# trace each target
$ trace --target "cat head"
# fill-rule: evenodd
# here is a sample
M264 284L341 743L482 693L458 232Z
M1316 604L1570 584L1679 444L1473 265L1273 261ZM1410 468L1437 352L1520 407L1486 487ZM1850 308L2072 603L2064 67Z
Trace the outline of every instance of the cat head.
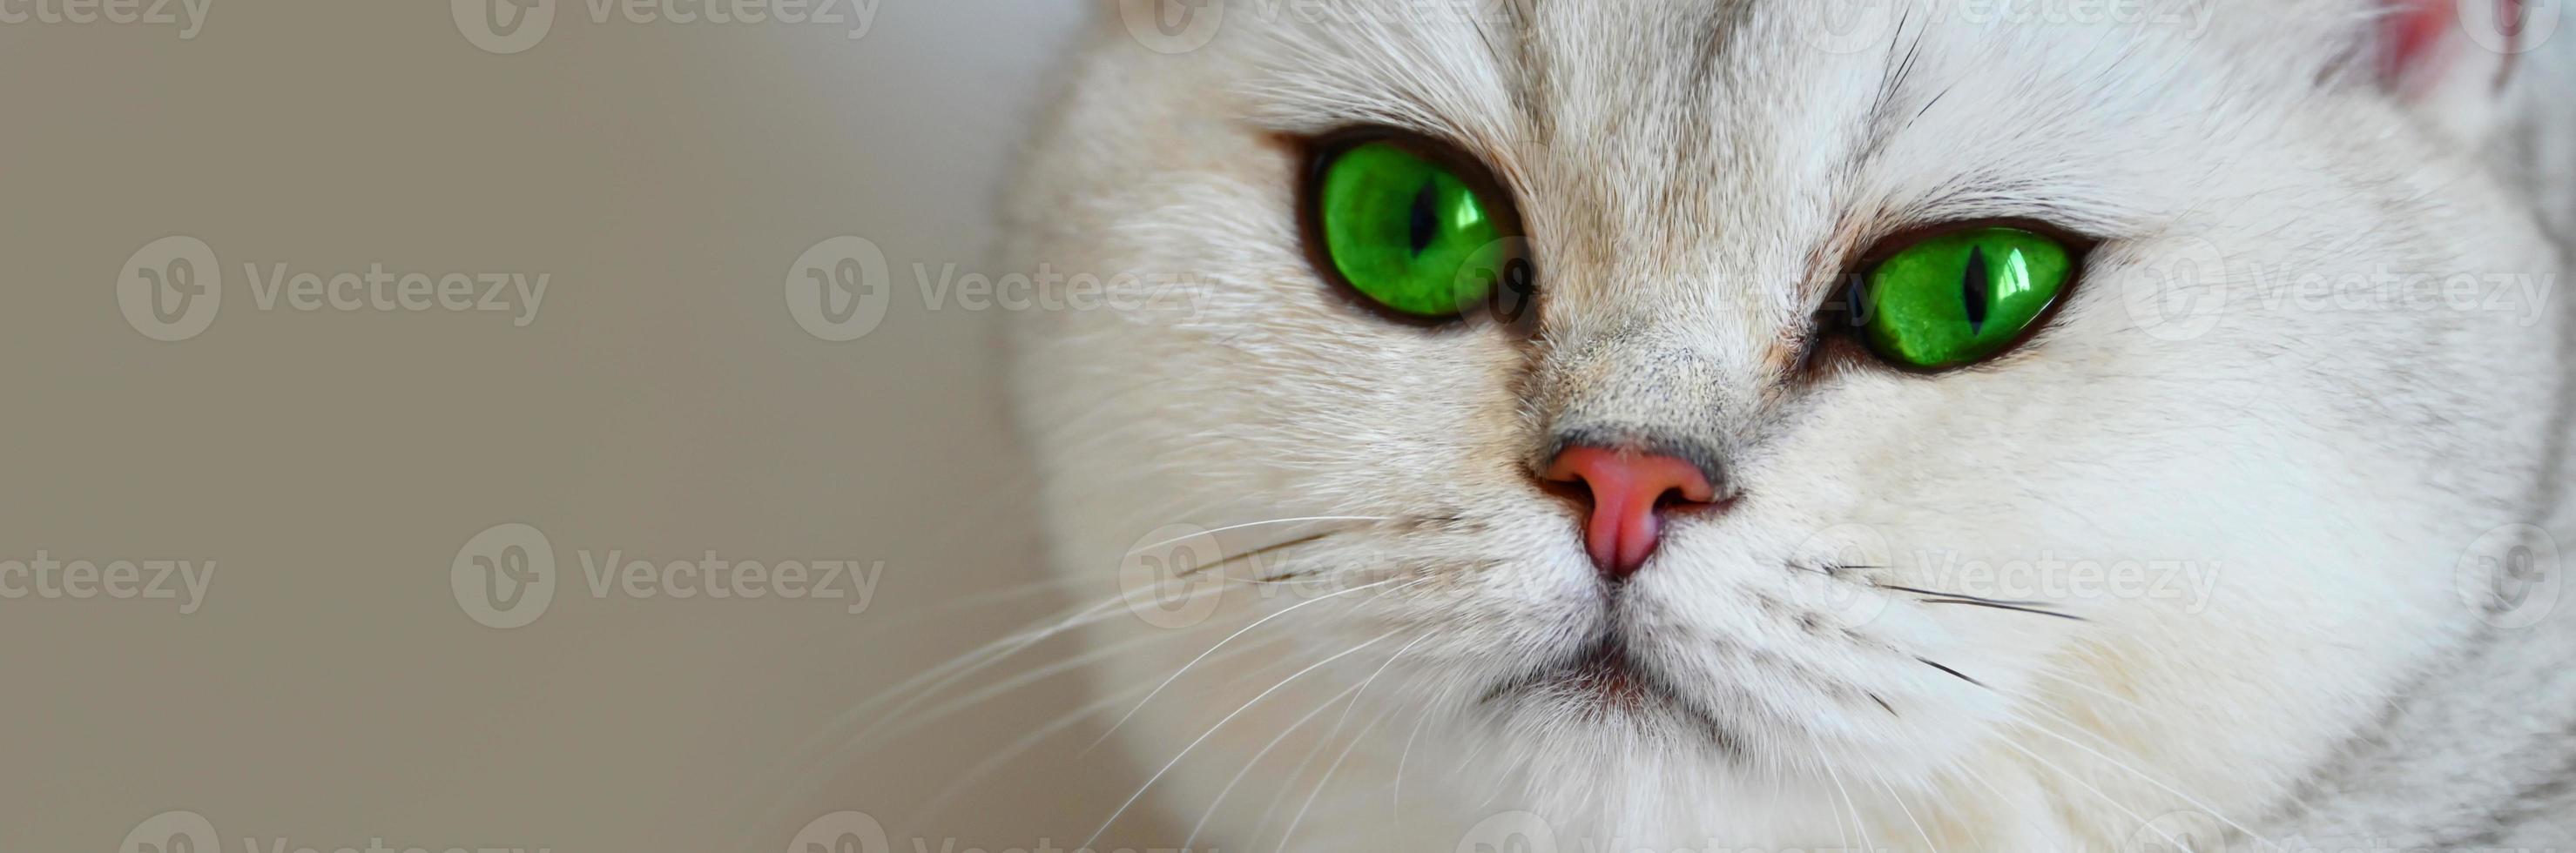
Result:
M2457 13L2449 4L2308 0L2221 3L1765 2L1135 2L1112 3L1013 199L1010 252L1020 265L1092 272L1154 293L1131 310L1035 312L1019 327L1021 419L1040 460L1058 567L1114 592L1119 566L1178 522L1213 531L1233 621L1190 652L1273 613L1303 664L1362 648L1302 676L1332 692L1358 685L1441 736L1425 747L1496 761L1538 802L1703 803L1723 796L1814 803L1844 782L1920 792L2111 738L2168 785L2219 803L2264 803L2485 614L2459 600L2456 568L2480 537L2522 520L2542 463L2556 261L2528 200L2478 155L2514 127L2512 54L2414 16ZM1307 583L1295 598L1243 595L1258 580Z

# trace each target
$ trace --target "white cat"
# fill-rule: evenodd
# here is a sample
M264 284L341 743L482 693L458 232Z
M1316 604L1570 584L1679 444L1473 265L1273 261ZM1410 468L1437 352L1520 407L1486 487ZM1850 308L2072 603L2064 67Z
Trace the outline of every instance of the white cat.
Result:
M1102 710L1153 782L1137 800L1200 847L1334 851L1866 849L1943 850L2576 848L2576 613L2557 556L2569 539L2570 314L2556 287L2576 209L2576 34L2555 33L2566 2L2303 0L1342 0L1103 0L1102 21L1013 197L1009 251L1015 265L1106 276L1124 309L1035 311L1018 331L1020 419L1039 459L1054 563L1100 606L1078 620L1101 653Z

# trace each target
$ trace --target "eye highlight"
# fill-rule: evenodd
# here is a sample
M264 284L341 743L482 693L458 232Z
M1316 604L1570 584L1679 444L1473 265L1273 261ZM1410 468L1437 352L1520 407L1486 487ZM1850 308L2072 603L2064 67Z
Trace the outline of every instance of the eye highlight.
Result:
M2076 252L2059 239L2021 228L1990 226L1949 231L1912 242L1889 255L1870 270L1852 293L1862 342L1878 357L1901 368L1938 372L1965 366L2002 354L2023 340L2064 292L2075 274Z
M1453 318L1491 299L1520 266L1512 255L1518 232L1516 212L1480 169L1460 169L1465 158L1430 154L1424 142L1381 137L1326 147L1317 158L1306 210L1308 237L1325 272L1376 305L1407 318L1434 320Z

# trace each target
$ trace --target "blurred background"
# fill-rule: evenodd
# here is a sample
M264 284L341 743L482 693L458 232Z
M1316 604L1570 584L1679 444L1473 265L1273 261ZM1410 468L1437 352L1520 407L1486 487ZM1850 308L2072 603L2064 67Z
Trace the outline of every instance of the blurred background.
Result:
M1040 575L1002 395L1001 316L923 293L949 274L991 274L992 204L1062 53L1096 12L1086 0L690 0L609 6L602 0L113 0L0 0L0 358L6 358L0 509L0 851L175 851L209 827L225 849L779 850L817 819L848 809L884 823L898 848L1075 846L1142 776L1074 731L965 790L953 808L919 817L938 789L1087 696L1078 678L1054 679L868 750L842 750L866 702L905 678L1063 606L1045 593L959 605L967 591L1023 589ZM862 299L836 287L880 257L890 286ZM1159 837L1147 818L1112 834Z

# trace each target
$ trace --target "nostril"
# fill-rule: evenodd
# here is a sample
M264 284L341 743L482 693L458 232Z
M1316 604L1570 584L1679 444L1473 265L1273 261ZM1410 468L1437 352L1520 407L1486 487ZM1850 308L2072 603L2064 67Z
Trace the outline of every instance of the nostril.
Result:
M1659 544L1663 512L1668 509L1713 504L1718 497L1709 477L1694 463L1672 456L1619 448L1572 446L1561 451L1544 472L1545 479L1562 484L1580 484L1577 497L1585 504L1584 532L1588 553L1606 578L1622 581L1641 568Z

